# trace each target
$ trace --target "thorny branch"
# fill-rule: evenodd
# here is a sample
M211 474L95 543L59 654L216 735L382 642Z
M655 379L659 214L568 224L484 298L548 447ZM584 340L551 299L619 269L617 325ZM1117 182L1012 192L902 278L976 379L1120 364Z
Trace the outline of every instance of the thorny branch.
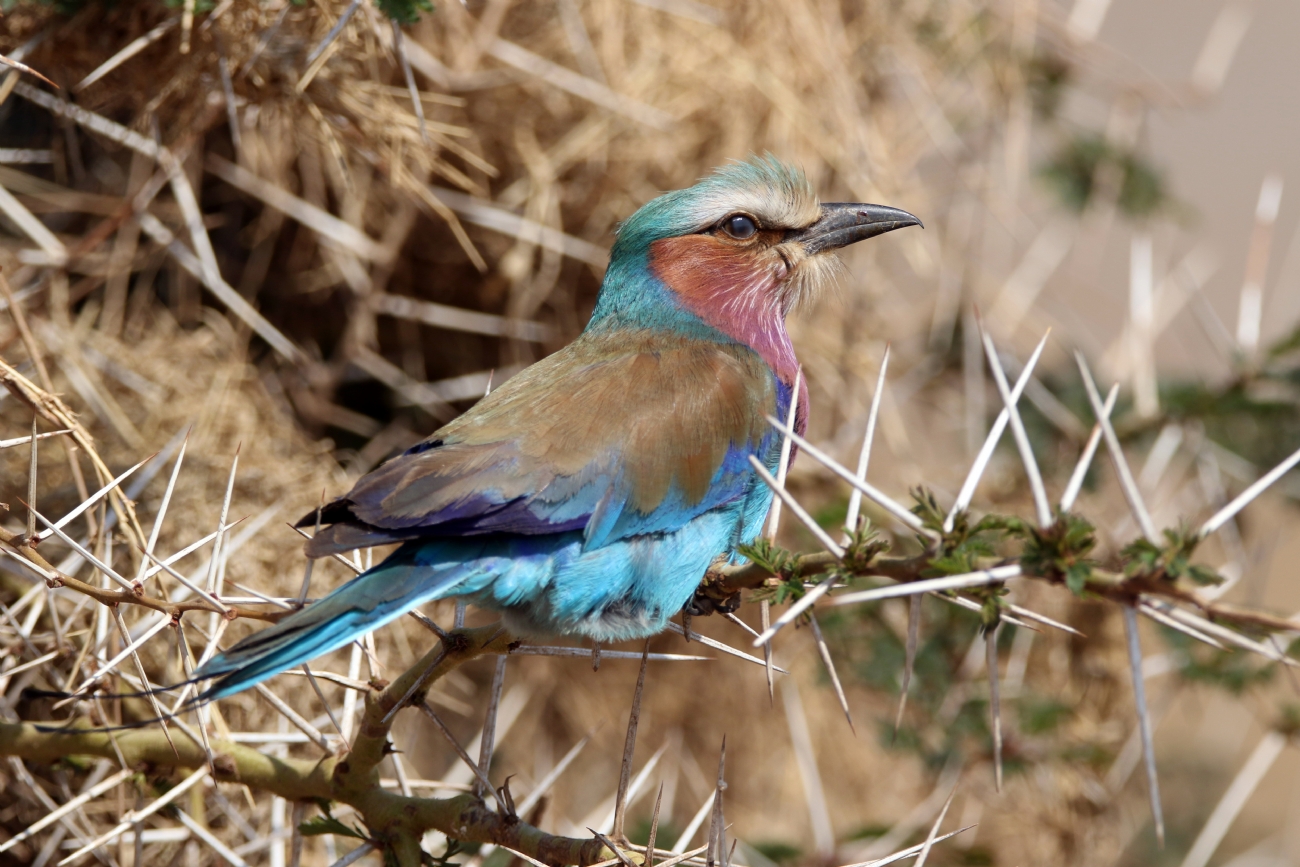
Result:
M942 552L946 541L929 545L924 553L907 557L857 556L851 547L842 562L826 551L791 556L775 571L767 565L752 561L741 565L716 567L708 572L697 593L697 605L702 596L721 611L743 591L775 587L782 583L812 581L833 571L845 578L885 578L900 583L910 583L935 576L934 561ZM1085 583L1086 592L1094 597L1131 606L1139 597L1156 597L1194 607L1211 620L1249 629L1283 632L1300 632L1300 623L1264 612L1208 601L1176 584L1162 571L1127 575L1122 563L1118 569L1090 568ZM1030 569L1021 558L1021 578L1064 584L1067 580L1060 571ZM991 568L1013 562L1019 558L980 557L973 561L971 570ZM1056 524L1046 529L1045 535L1059 527L1067 518L1059 517Z
M365 697L365 710L348 752L315 760L274 757L246 746L219 739L211 740L212 759L198 739L177 739L174 752L161 730L143 729L116 733L77 726L58 731L31 723L0 723L0 754L48 763L74 755L122 758L128 767L196 769L211 765L216 781L238 783L294 801L339 802L353 807L362 817L374 843L391 850L402 867L420 864L420 840L426 831L437 830L459 841L496 844L552 865L594 864L611 856L600 840L571 838L548 834L514 816L492 811L480 797L469 793L442 799L405 796L381 788L378 766L393 748L388 738L392 721L384 722L413 686L419 685L411 701L420 703L428 686L460 665L483 655L508 653L514 639L496 625L451 631L437 646L391 683L372 681Z
M106 589L60 573L31 546L24 534L12 532L0 527L0 543L6 546L0 550L32 565L51 588L64 587L90 597L108 606L137 605L167 614L175 620L188 611L208 611L221 614L228 619L247 618L274 623L291 612L287 610L261 610L229 605L225 613L205 600L177 602L148 595L138 583L134 591Z
M340 802L354 808L364 822L372 845L389 852L402 867L422 863L420 839L432 829L454 840L493 844L553 865L592 864L613 855L605 838L579 839L548 834L520 819L509 808L491 809L480 795L469 793L443 799L397 794L381 787L378 768L393 748L389 738L393 719L404 706L420 706L432 684L463 663L484 655L510 653L514 639L498 625L449 631L432 650L392 682L370 681L360 722L346 751L314 760L273 756L220 738L199 738L182 726L183 737L172 739L162 729L140 729L118 733L73 725L59 730L29 722L0 724L0 754L49 763L73 754L117 758L129 768L210 769L216 781L238 783L294 801ZM749 564L715 568L704 577L691 610L697 613L733 610L744 590L764 599L800 598L810 581L832 586L875 577L907 584L941 576L1013 568L1020 577L1068 586L1071 591L1116 603L1129 610L1156 600L1196 609L1209 620L1256 632L1297 632L1297 624L1269 614L1222 605L1190 592L1183 577L1200 584L1218 577L1189 563L1201 536L1191 531L1167 532L1163 544L1149 539L1133 543L1104 566L1086 557L1095 543L1093 527L1073 513L1059 512L1049 526L1036 527L1012 517L991 515L977 521L961 510L946 519L930 494L920 491L909 522L923 551L911 556L883 556L889 547L867 529L852 533L844 549L795 555L768 545L747 550ZM245 618L274 622L293 609L228 606L223 609L202 598L179 602L149 595L138 581L127 590L102 587L62 574L36 550L37 537L0 528L0 550L53 587L65 587L107 606L136 605L164 613L178 626L185 612L208 611L229 620ZM47 421L67 429L105 482L113 478L74 415L54 394L35 385L0 359L0 383ZM991 582L959 601L982 612L986 625L996 626L1003 600ZM116 487L108 493L122 525L143 540L130 500ZM996 546L968 545L980 532L997 536Z

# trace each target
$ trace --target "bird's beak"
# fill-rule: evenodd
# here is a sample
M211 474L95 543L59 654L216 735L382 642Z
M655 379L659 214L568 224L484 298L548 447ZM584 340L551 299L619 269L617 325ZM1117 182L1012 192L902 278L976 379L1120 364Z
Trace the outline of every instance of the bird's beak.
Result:
M821 205L820 216L816 222L804 229L789 232L784 241L799 242L809 256L836 249L907 226L924 226L919 218L903 210L879 205L858 203L826 203Z

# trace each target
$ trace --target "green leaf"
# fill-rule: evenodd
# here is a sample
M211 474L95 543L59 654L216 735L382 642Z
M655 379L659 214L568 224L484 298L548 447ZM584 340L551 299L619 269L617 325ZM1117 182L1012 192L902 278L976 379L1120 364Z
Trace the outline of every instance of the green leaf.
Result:
M355 829L344 824L332 816L327 814L315 817L299 824L299 832L305 836L316 836L328 834L339 835L362 840L369 840L366 836Z
M1092 569L1087 563L1075 563L1066 568L1065 575L1065 582L1069 591L1078 596L1083 594L1088 580L1091 576Z
M1226 579L1214 570L1200 565L1192 565L1188 572L1189 577L1197 584L1203 586L1211 586L1223 584Z
M435 8L430 0L377 0L377 4L380 10L391 19L401 25L408 26L415 23L419 20L421 12L433 12Z

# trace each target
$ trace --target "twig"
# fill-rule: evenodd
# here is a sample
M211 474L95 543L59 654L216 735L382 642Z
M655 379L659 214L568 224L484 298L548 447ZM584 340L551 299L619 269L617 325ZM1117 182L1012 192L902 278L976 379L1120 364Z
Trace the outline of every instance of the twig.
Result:
M723 804L723 793L727 787L725 780L726 737L724 734L721 746L717 778L710 822L709 837L710 848L705 861L711 867L716 863L723 862L722 867L726 867L725 862L725 824ZM793 681L786 682L793 688Z
M1001 624L996 624L985 631L986 662L990 694L990 711L994 760L995 790L1001 793L1003 777L1002 756L1003 749L1002 726L1000 707L999 673L997 651L997 637Z
M919 641L919 630L922 611L920 595L909 596L909 612L905 650L905 662L901 681L899 702L892 735L896 738L905 711L910 685L912 680Z
M489 700L480 742L479 759L478 763L481 773L475 787L475 792L480 798L487 794L481 781L487 778L490 770L496 732L497 718L502 692L508 655L501 655L497 659L489 694Z
M522 645L509 650L511 655L527 655L580 658L589 659L592 651L578 647ZM713 661L712 657L678 654L652 653L644 656L651 661ZM602 659L641 660L644 654L638 652L602 650L600 654Z
M121 822L112 829L99 836L59 862L60 867L73 863L83 855L111 841L144 819L162 809L208 776L208 769L204 767L194 772L184 780L153 801L148 807L138 811L134 810L126 814Z
M418 707L448 741L462 761L469 767L480 785L495 796L501 815L507 816L513 815L501 794L491 783L484 772L459 743L451 732L428 704L427 702L421 702Z
M1164 823L1155 760L1152 728L1146 699L1144 679L1142 673L1142 659L1138 633L1138 626L1135 609L1130 606L1123 606L1123 611L1131 676L1133 680L1136 707L1138 715L1148 784L1148 789L1156 835L1160 846L1164 846Z
M856 731L843 687L823 634L815 616L810 615L809 623L811 627L819 654L826 668L838 701L852 732L856 737Z
M641 706L647 668L650 642L646 639L629 717L616 797L612 836L616 841L625 842L627 838L624 829L626 807Z

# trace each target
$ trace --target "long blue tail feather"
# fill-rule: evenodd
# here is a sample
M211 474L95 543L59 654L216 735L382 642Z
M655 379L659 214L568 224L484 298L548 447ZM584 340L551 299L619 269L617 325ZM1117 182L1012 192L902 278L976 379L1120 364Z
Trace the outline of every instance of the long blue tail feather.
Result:
M443 571L415 565L401 551L316 602L247 637L194 672L193 681L214 679L212 685L197 697L198 703L226 697L338 648L391 621L424 602L451 594L472 569L456 563Z

